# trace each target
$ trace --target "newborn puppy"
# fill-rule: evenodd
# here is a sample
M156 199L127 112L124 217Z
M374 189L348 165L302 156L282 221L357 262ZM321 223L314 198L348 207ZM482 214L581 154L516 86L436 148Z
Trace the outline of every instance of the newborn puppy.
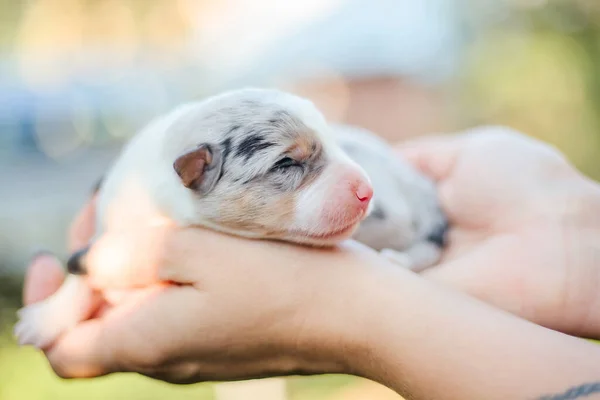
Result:
M392 248L388 255L409 267L433 264L439 255L438 235L444 224L444 219L437 205L435 189L432 184L400 162L385 145L373 140L372 135L347 127L331 127L310 101L276 90L245 89L224 93L201 102L186 104L153 121L129 142L105 178L98 193L95 235L90 244L105 232L169 220L181 226L200 226L248 238L274 239L316 246L331 246L353 236L377 249ZM92 290L86 281L85 254L84 250L73 255L68 264L70 273L60 290L44 301L21 309L15 332L20 344L30 344L40 348L48 347L61 334L92 314L94 305ZM379 192L373 203L373 188L369 174ZM371 217L360 225L372 209Z

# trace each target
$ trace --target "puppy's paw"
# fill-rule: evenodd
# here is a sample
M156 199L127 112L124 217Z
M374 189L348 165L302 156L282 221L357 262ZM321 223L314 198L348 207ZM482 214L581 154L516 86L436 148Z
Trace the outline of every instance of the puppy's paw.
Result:
M48 347L65 331L69 328L69 324L65 316L54 311L52 305L46 302L39 303L30 305L19 310L18 313L19 320L14 329L14 334L20 346L30 345L40 349L44 349Z
M413 266L413 262L411 258L407 253L401 252L391 249L381 249L380 254L386 258L390 261L395 263L404 268L411 269Z

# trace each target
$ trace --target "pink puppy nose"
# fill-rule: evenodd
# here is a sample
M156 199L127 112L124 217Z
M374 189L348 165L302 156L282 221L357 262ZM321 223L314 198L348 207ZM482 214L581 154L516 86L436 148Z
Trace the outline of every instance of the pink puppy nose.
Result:
M356 196L359 200L360 201L366 203L370 201L373 196L373 189L371 185L365 182L366 183L360 183L355 192Z

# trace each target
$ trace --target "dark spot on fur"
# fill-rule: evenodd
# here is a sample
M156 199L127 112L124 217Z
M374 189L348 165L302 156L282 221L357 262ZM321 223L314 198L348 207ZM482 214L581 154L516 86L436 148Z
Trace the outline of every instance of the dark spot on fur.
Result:
M386 217L386 215L382 208L376 205L375 206L370 215L372 217L376 219L384 220Z
M225 164L231 151L231 145L232 141L231 138L226 138L228 139L223 140L220 145L222 150L222 163Z
M449 225L446 221L444 224L439 226L433 231L428 235L427 240L430 242L435 244L440 247L444 247L446 243L446 239L447 233L449 229Z
M246 161L250 158L257 152L268 148L274 146L274 143L268 142L264 137L259 134L252 134L243 140L238 146L236 152L236 156L240 157L244 157Z
M222 154L222 165L218 180L220 180L224 174L225 173L227 160L230 154L231 150L231 138L226 138L226 139L222 141L220 145Z

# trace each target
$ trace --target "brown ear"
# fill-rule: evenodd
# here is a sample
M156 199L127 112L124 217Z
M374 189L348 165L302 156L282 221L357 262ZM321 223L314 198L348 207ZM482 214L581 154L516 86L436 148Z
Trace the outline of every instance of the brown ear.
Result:
M180 178L184 186L188 188L204 194L213 188L220 175L221 167L221 162L220 151L207 144L201 144L198 148L187 153L176 159L173 166Z

